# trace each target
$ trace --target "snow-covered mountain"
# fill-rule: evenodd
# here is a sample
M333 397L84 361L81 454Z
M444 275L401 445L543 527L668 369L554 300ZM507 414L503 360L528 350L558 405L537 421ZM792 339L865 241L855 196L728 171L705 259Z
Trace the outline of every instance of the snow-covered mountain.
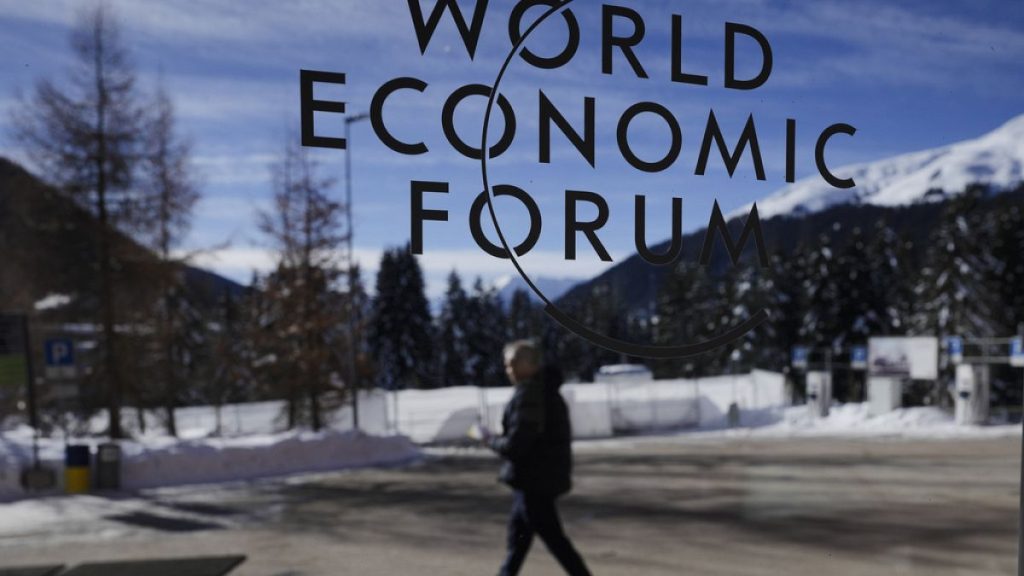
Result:
M850 189L837 189L828 184L818 174L793 183L757 202L759 215L763 219L778 215L816 212L837 204L858 203L886 206L904 205L929 200L929 191L942 190L949 194L961 193L968 184L978 183L1000 188L1012 186L1024 180L1024 113L989 133L977 138L923 151L910 153L872 162L846 166L832 171L840 178L853 178L858 185ZM730 216L745 216L751 208L747 205Z
M558 278L541 276L532 279L538 288L551 300L555 300L575 285L585 280L577 278ZM502 302L506 305L510 303L515 291L519 289L526 291L534 302L540 301L519 275L506 275L495 280L494 285Z

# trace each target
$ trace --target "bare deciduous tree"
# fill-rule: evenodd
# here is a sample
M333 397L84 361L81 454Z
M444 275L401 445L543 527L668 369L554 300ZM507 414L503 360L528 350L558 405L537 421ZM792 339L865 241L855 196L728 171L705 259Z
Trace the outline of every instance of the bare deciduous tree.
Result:
M316 164L305 149L296 144L296 138L289 138L283 156L274 173L274 211L261 213L260 228L273 242L279 255L278 267L264 282L265 296L271 303L271 316L266 323L273 333L276 361L294 367L279 385L283 386L288 403L288 426L293 427L299 419L299 396L304 391L308 402L310 426L317 431L323 424L321 397L330 385L332 373L340 374L339 348L347 345L344 335L345 309L343 298L336 290L342 272L341 249L349 238L341 226L344 206L326 196L333 182L318 177Z
M156 324L156 378L168 433L177 436L175 410L180 400L180 381L187 377L192 358L197 355L190 349L202 342L202 336L194 333L202 323L191 305L183 275L187 257L176 254L183 238L190 228L192 212L199 195L190 167L190 145L177 132L173 105L162 84L155 97L153 116L146 132L146 152L143 165L147 191L143 232L160 258L154 279L158 285Z
M114 273L117 266L112 248L113 230L117 226L134 227L139 217L138 171L144 147L144 112L134 70L121 37L119 26L107 7L102 4L81 13L70 38L75 59L65 86L59 86L45 79L38 82L30 95L24 97L14 113L13 124L15 133L38 168L82 206L92 211L97 221L97 276L96 289L103 346L102 374L105 378L110 437L123 437L120 418L124 379L118 366L115 324L117 320L114 298Z

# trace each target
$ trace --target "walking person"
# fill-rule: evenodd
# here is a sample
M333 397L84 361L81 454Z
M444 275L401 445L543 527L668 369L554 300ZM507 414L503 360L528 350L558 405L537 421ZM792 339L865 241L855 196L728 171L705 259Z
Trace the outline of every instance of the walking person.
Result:
M561 372L553 364L542 368L540 353L533 341L521 340L508 344L504 351L505 371L516 389L503 414L503 434L499 436L485 435L485 443L504 459L499 479L513 488L513 503L508 522L507 555L499 574L503 576L518 575L536 533L569 576L590 576L583 560L563 531L555 500L571 490L571 429L567 407L559 392L562 381Z

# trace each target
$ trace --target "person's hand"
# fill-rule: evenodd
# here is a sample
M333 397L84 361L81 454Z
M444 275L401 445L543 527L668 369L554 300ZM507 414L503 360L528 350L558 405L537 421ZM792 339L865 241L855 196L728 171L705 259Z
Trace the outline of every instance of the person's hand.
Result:
M467 432L467 436L474 440L484 443L488 443L493 435L489 429L484 425L476 423L471 426Z

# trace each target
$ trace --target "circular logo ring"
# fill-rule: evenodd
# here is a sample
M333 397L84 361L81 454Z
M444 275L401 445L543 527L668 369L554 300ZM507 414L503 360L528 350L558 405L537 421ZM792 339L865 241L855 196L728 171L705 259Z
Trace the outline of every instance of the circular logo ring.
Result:
M492 200L492 192L488 177L488 132L491 113L498 94L500 84L510 63L533 31L550 16L563 9L575 0L566 0L553 6L534 22L514 45L504 61L492 86L486 107L482 130L481 157L482 180L487 201L487 207L502 246L519 274L533 292L544 304L544 311L563 327L578 336L594 344L612 351L630 356L657 359L677 358L697 355L737 340L768 319L768 312L762 308L745 320L713 338L690 344L672 345L644 345L613 338L595 331L571 317L556 306L546 295L542 293L523 268L501 229Z

